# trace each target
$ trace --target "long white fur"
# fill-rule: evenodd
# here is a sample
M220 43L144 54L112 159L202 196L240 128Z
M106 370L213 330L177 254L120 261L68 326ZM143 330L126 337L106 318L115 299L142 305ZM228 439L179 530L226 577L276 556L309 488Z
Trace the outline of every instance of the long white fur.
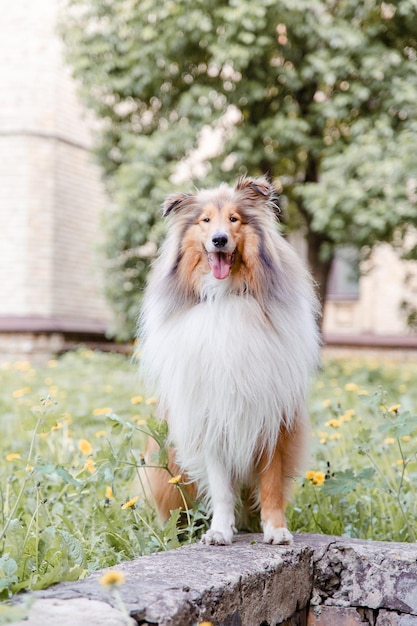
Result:
M149 387L159 398L161 414L168 419L170 438L176 450L178 464L198 486L214 514L211 533L206 543L230 543L234 524L232 492L235 484L249 481L260 452L260 442L272 453L276 445L280 428L283 422L290 427L295 416L304 420L309 376L317 364L319 342L311 284L300 259L270 223L266 235L277 250L277 262L283 266L284 296L269 303L267 314L255 297L247 293L237 295L230 290L231 279L218 280L209 272L203 278L199 302L173 306L171 293L164 285L181 243L174 231L169 234L159 259L155 264L146 294L141 323L141 359ZM217 530L222 536L223 541L216 536Z

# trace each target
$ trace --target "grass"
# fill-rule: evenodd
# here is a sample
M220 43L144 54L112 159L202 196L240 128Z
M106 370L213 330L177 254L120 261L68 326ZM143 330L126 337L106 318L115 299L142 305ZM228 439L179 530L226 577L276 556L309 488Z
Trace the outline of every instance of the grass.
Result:
M310 404L313 427L312 450L310 469L296 491L296 496L288 515L290 526L304 532L316 532L392 541L417 541L417 495L416 491L417 467L417 363L393 361L389 359L351 360L325 360L323 371L314 385Z
M2 430L0 445L1 510L0 523L0 597L4 598L23 589L39 589L61 580L76 580L94 570L158 550L166 550L194 540L205 521L204 510L187 511L180 529L177 511L164 527L155 517L153 510L141 501L135 477L144 460L142 454L147 430L162 440L165 434L153 418L155 399L141 395L135 364L120 355L95 353L88 350L80 350L51 361L43 368L35 368L26 362L11 363L0 369L0 411ZM390 361L325 360L322 371L313 385L311 403L313 427L311 460L306 476L297 481L294 500L288 511L289 525L293 531L319 532L385 540L415 541L417 513L416 475L417 471L417 363L402 363Z

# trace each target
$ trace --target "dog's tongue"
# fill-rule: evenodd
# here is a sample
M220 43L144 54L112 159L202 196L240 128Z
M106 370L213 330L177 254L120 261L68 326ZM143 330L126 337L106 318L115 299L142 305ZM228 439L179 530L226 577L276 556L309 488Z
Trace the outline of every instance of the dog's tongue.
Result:
M226 279L229 275L231 267L231 255L225 253L219 252L213 252L208 255L208 259L212 272L213 276L217 279L221 280Z

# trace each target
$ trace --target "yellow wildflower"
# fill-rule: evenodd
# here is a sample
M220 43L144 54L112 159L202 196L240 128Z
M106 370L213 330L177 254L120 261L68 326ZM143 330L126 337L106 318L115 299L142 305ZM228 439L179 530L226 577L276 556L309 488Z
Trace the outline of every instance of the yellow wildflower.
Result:
M353 382L351 382L345 384L344 389L347 391L354 392L358 392L360 388L359 385Z
M111 486L107 486L106 488L105 495L106 498L111 499L113 498L113 491Z
M181 482L182 476L183 475L176 475L178 476L171 477L168 481L168 483L173 484L177 484Z
M407 436L403 436L402 439L405 443L406 442L410 441L410 436L406 435Z
M322 485L323 484L325 480L325 476L323 472L319 471L315 471L309 470L311 471L306 472L306 477L313 485L318 486Z
M93 415L95 416L99 416L108 414L112 412L112 408L110 407L98 407L100 408L95 408L93 411Z
M49 368L53 368L57 366L58 362L57 360L53 359L52 359L48 361L47 365Z
M156 404L158 400L157 399L156 397L150 397L144 402L148 405Z
M323 400L322 404L324 408L329 408L331 405L331 401L330 399L327 399Z
M145 426L147 422L146 421L146 420L141 417L142 416L137 414L131 417L132 421L132 422L136 422L138 426Z
M143 396L139 395L131 398L131 403L134 405L141 403L143 400Z
M327 441L328 433L324 431L319 434L320 438L320 444L325 444Z
M88 471L89 473L93 474L95 470L95 461L91 458L87 458L84 464L84 469Z
M17 361L19 362L15 362L13 366L15 370L21 371L23 372L28 371L31 367L31 366L30 362L26 361Z
M347 409L344 414L340 416L340 420L344 422L352 421L351 420L352 418L355 414L355 410L351 409Z
M32 472L34 470L34 466L30 465L27 465L26 468L25 468L27 472Z
M341 434L339 433L332 433L329 438L332 442L333 441L341 439Z
M49 407L53 405L54 403L54 402L49 394L46 398L41 398L40 400L42 407Z
M406 393L407 389L407 386L405 384L401 384L398 388L399 393Z
M121 507L121 509L124 509L133 508L138 499L138 496L135 496L130 500L124 503Z
M319 486L323 484L325 479L325 476L323 472L317 471L319 472L316 472L314 477L312 481L313 484Z
M22 456L18 453L10 453L6 456L6 460L9 461L10 461L22 458L20 457Z
M341 426L341 420L337 419L332 419L325 423L325 425L333 428L337 428Z
M398 411L401 407L401 404L395 404L388 408L388 411L392 413L398 413Z
M107 431L105 430L100 430L95 433L95 435L98 439L99 438L105 437L107 435Z
M213 623L209 621L202 621L204 622L200 622L198 626L213 626Z
M110 570L101 576L100 580L100 584L105 587L109 587L118 586L122 585L125 581L125 574L117 570Z
M395 439L390 437L384 440L384 443L388 445L392 445L395 441Z
M15 398L20 398L29 393L30 393L31 389L28 387L24 387L26 388L18 389L12 392L12 396Z
M87 456L92 454L93 450L91 444L85 439L81 439L79 442L78 446L80 450L83 454Z

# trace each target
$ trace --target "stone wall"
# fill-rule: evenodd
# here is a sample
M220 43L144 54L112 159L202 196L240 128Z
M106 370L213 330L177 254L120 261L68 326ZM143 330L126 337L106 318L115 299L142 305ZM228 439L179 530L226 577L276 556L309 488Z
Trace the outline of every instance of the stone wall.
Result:
M205 622L218 626L354 626L361 624L372 626L417 626L417 545L396 543L372 542L317 535L297 535L293 546L274 546L262 544L261 535L238 535L231 546L220 547L197 544L136 559L114 568L125 573L125 582L118 588L118 596L99 584L103 572L97 572L85 579L74 583L62 583L42 592L33 594L24 620L15 623L19 626L43 626L55 624L62 626L120 626L128 624L146 626L192 626ZM23 596L21 604L27 603L27 596Z

